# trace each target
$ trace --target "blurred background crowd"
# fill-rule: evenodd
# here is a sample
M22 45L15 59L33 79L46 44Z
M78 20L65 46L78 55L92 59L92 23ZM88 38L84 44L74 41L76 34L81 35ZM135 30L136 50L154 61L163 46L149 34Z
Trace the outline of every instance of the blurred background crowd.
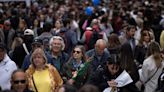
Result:
M103 92L105 88L110 87L118 92L163 92L163 69L164 65L163 61L164 57L164 0L0 0L0 74L1 72L0 81L0 86L2 91L11 89L15 92L60 92ZM133 81L123 86L119 86L115 79L124 72L124 69ZM82 88L77 91L78 88ZM89 90L83 90L87 88ZM73 90L71 91L65 91L67 90Z

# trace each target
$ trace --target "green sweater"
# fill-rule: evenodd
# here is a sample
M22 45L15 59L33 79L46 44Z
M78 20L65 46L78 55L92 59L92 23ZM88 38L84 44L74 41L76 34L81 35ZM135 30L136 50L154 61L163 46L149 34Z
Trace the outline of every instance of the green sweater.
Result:
M80 86L84 84L88 77L87 74L88 76L89 67L91 62L85 62L83 67L81 67L78 71L77 76L72 78L74 81L75 79L75 86L79 87Z

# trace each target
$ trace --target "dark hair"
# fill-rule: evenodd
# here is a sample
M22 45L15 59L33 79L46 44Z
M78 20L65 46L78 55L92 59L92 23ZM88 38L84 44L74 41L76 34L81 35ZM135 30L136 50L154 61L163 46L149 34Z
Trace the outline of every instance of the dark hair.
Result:
M127 32L128 32L132 29L136 29L136 30L138 29L134 26L136 25L129 25L127 28Z
M25 71L22 69L18 69L14 71L13 72L11 76L11 80L13 83L14 79L14 75L18 72L21 72L25 74ZM25 77L26 83L28 83L27 80L28 82L26 74ZM15 90L13 87L13 85L11 85L11 89L13 90ZM28 88L28 84L26 84L26 88ZM13 92L11 91L4 91L7 92ZM14 92L15 92L16 91L14 91Z
M114 55L112 56L107 58L107 64L111 64L120 65L120 60L118 55Z
M128 43L126 43L121 46L120 55L120 61L121 59L120 65L122 69L124 69L129 70L130 68L130 70L133 69L134 57L132 49L130 44Z
M114 33L112 33L108 38L108 48L111 48L116 47L120 45L121 45L121 44L119 40L118 35Z
M25 72L23 69L18 69L14 71L13 72L11 78L12 80L13 78L15 73L20 72L26 73Z
M88 84L84 85L83 88L82 86L78 92L100 92L98 88L96 86Z
M49 23L45 23L43 26L43 32L50 32L51 31L52 25Z
M77 92L77 89L73 86L68 84L64 84L61 88L63 87L65 90L64 92Z
M6 45L5 44L1 42L0 45L0 49L3 49L1 50L6 51Z

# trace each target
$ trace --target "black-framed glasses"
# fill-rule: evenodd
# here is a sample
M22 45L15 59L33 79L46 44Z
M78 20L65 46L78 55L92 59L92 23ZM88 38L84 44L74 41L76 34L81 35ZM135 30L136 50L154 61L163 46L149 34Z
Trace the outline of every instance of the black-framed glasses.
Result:
M76 53L78 54L82 52L80 51L78 51L74 50L73 53L77 52Z
M14 84L18 84L21 83L22 84L26 83L26 80L15 80L14 82L13 80Z

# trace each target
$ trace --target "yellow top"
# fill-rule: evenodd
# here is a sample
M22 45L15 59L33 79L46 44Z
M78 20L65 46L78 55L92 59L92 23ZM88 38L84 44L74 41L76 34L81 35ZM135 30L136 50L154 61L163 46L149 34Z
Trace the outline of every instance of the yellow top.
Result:
M57 89L63 85L63 81L60 75L55 67L50 64L45 64L45 69L49 70L48 71L51 83L50 85L51 87L51 91L49 92L56 92ZM27 68L26 73L28 81L28 87L30 90L34 90L35 92L32 79L32 74L33 76L35 72L36 74L36 70L34 66L32 65L30 65L28 69ZM43 74L38 73L40 74L37 75L43 77ZM40 79L42 78L40 78L38 79L41 81L44 81ZM35 80L37 78L34 78L34 82ZM48 92L47 90L46 92ZM47 84L46 85L47 87Z
M39 92L51 92L51 81L48 69L44 69L46 70L39 71L35 71L33 75L34 80L36 87L38 91ZM34 84L32 88L35 89L34 86Z

